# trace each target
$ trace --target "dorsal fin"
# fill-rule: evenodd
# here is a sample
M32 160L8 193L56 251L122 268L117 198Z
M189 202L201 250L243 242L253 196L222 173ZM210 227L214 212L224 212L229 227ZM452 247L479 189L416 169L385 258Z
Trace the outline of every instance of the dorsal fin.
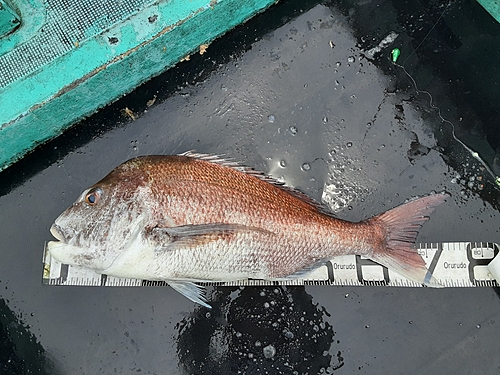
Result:
M268 176L261 172L249 167L243 166L234 160L224 157L226 155L208 154L197 153L193 150L192 150L179 154L179 156L185 156L213 163L234 169L240 172L250 175L273 185L306 203L313 207L316 210L324 214L331 216L334 215L325 206L303 193L293 188L285 186L284 183L279 181L272 177Z

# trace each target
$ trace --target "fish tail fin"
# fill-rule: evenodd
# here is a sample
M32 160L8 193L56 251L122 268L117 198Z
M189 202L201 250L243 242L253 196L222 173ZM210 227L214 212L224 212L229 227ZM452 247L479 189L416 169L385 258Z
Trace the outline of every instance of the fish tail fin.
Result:
M445 193L431 195L408 202L383 213L368 220L368 222L382 228L386 238L375 248L370 258L379 263L407 278L430 287L442 287L427 268L424 261L415 248L415 243L418 233L424 222L426 222L437 206L444 202L449 195Z

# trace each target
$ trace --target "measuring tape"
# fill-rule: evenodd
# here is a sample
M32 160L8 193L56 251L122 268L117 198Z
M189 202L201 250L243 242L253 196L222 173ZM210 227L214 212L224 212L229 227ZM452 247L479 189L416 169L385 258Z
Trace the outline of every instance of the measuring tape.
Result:
M452 242L450 243L423 243L417 244L417 250L426 263L428 269L443 287L495 287L499 285L488 266L499 252L500 248L498 244L486 242ZM250 279L227 282L221 282L199 283L205 285L238 286L297 285L371 286L421 287L422 285L407 279L365 257L354 255L346 255L334 258L300 279L283 280L275 281ZM97 273L91 270L80 267L62 264L51 257L45 248L43 261L44 265L43 283L49 285L106 286L164 286L169 284L162 281L153 281L113 277Z

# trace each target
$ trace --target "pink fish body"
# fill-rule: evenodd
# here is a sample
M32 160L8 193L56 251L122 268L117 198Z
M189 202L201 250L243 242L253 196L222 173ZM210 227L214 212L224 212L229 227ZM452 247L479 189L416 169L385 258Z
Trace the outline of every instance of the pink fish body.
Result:
M419 229L436 207L445 200L447 194L433 194L407 203L367 220L355 223L335 218L324 208L303 194L281 185L257 172L217 157L188 152L177 156L144 156L127 161L83 193L76 202L56 219L51 231L58 240L49 242L48 249L53 257L64 263L86 267L111 276L165 281L192 300L207 306L202 288L193 283L200 281L230 281L250 278L273 279L300 277L303 273L336 256L351 254L366 256L410 279L431 286L439 286L413 247Z

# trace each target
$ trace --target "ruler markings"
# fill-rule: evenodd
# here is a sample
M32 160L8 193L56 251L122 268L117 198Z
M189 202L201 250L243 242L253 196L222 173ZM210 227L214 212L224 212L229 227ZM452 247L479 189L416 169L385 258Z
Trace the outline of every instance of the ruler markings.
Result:
M417 244L418 253L422 256L427 266L436 279L445 287L497 287L498 283L488 271L487 264L500 252L499 244L488 242L456 242L454 243L425 243ZM205 282L200 284L207 285L230 286L321 285L346 286L385 286L408 287L422 287L418 283L411 281L371 260L361 256L346 255L337 257L312 271L303 278L295 279L269 280L257 280L251 279L226 282ZM84 268L62 264L53 259L45 251L44 260L44 270L43 283L47 285L112 286L136 287L141 286L167 286L167 282L120 278L99 274Z

